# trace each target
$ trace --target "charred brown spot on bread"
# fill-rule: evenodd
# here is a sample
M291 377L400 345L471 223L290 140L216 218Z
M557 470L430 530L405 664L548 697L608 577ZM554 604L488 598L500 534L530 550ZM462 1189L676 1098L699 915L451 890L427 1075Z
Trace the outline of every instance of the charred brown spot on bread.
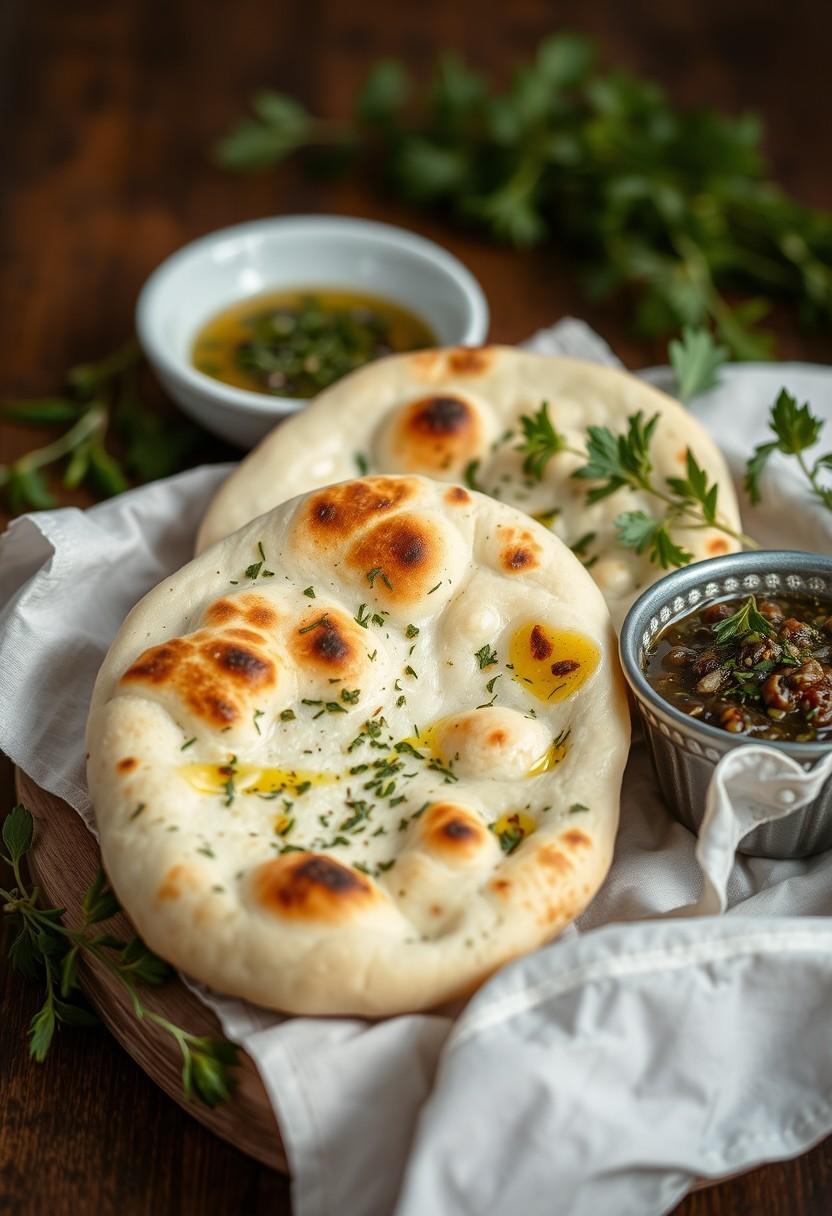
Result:
M501 896L507 895L511 889L512 885L511 880L506 878L495 878L490 884L491 889Z
M403 467L413 471L456 476L483 448L482 427L478 409L462 395L450 393L438 393L418 398L403 407L396 417L393 427L391 442L394 457Z
M475 855L487 840L487 828L467 809L451 803L436 803L426 811L420 822L422 839L429 851L440 856L444 861L464 861Z
M138 766L138 760L134 757L125 757L117 762L116 768L121 773L129 773Z
M727 553L729 549L728 543L724 538L718 537L710 540L707 544L706 548L709 553L715 555Z
M317 854L292 854L273 859L260 866L253 876L253 892L255 900L261 908L281 917L300 921L338 923L345 921L382 898L374 884L359 872L329 857Z
M256 645L261 645L265 643L266 639L260 633L250 629L242 628L233 628L223 631L223 637L246 643L252 643Z
M251 696L278 684L276 663L263 651L230 638L220 631L202 630L186 638L180 638L150 649L131 666L122 678L122 683L146 685L172 693L198 717L219 728L233 725L242 718Z
M234 724L240 718L240 713L236 705L212 689L201 689L197 687L193 687L186 692L185 700L195 714L214 724L222 727Z
M532 658L539 661L543 661L551 656L553 649L552 644L546 636L545 632L539 625L535 625L530 634L529 645Z
M371 581L374 593L382 599L408 603L421 600L440 577L444 546L438 526L418 516L403 513L374 525L350 550L347 559L349 565L361 575L368 576L373 572Z
M514 571L526 569L533 567L536 563L535 556L529 549L523 547L519 547L515 549L506 551L503 556L503 563L505 568L509 571Z
M207 608L204 615L205 622L209 624L216 625L225 624L236 617L238 614L238 609L232 601L226 598L223 598L216 601Z
M306 617L290 634L289 649L298 666L331 678L343 678L361 670L362 648L366 636L352 620L336 610L329 609Z
M574 849L591 846L591 839L586 833L579 829L573 828L564 833L560 838L565 844Z
M676 452L676 459L679 464L683 465L687 465L688 450L687 448L683 448Z
M470 405L462 398L451 395L433 395L423 399L411 406L407 423L408 427L417 434L432 437L443 437L455 435L467 429L471 425L472 411Z
M159 685L168 682L173 674L192 650L190 643L180 638L147 649L127 670L122 677L122 683L144 683Z
M448 359L449 369L456 374L467 375L483 374L490 368L495 353L487 347L471 347L469 348L459 348L449 354Z
M444 496L446 502L452 505L462 505L471 502L471 497L467 490L460 486L454 486L447 490Z
M554 662L551 666L551 673L556 676L564 676L575 671L580 667L580 663L576 660L572 659L565 659Z
M414 498L419 490L418 484L406 478L369 477L326 488L311 495L301 508L295 526L299 544L310 538L317 544L324 546L349 540L370 521L386 514Z
M228 674L232 679L252 688L261 688L275 683L275 667L273 662L253 650L228 641L220 641L204 643L200 652L211 660L221 671Z
M503 527L499 530L501 543L499 559L500 567L508 573L528 570L540 565L541 548L530 530L510 527Z

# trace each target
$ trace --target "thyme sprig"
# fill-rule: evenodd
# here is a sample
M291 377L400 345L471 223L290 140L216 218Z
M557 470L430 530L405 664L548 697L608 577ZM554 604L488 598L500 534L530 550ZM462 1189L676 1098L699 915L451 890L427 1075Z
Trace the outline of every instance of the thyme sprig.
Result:
M181 1052L183 1095L188 1101L195 1097L211 1108L228 1099L236 1083L231 1070L237 1063L238 1049L229 1042L191 1034L145 1004L139 988L144 985L158 987L171 976L170 966L151 952L137 936L125 941L93 927L114 917L121 909L101 869L83 896L81 927L72 928L63 923L64 908L42 907L40 888L29 886L23 874L23 863L33 841L33 816L20 804L7 815L1 832L5 851L0 856L14 874L12 889L0 888L3 918L13 937L7 953L12 967L29 979L42 982L46 989L44 1003L31 1020L29 1031L30 1055L40 1063L46 1058L58 1025L85 1026L96 1024L95 1016L72 998L79 988L79 961L85 957L101 963L128 993L135 1018L155 1023L173 1037Z

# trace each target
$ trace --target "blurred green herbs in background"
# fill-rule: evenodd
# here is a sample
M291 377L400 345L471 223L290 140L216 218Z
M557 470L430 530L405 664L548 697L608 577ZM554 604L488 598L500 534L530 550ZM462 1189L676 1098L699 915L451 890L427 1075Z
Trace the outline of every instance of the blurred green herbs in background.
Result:
M417 90L401 63L383 60L372 69L356 97L352 119L342 122L318 119L291 97L268 91L253 96L253 113L216 145L216 159L225 168L239 171L262 170L300 152L310 168L368 169L392 191L414 205L439 209L463 224L476 226L497 240L521 247L549 242L568 251L580 267L586 292L597 299L628 289L634 291L636 328L645 336L669 335L683 327L710 325L734 359L764 359L772 356L772 338L759 324L775 299L789 303L806 325L827 326L832 320L832 215L803 207L770 182L761 148L762 126L755 116L728 117L710 109L681 110L670 103L660 87L622 72L599 69L595 44L582 37L566 34L544 40L532 62L518 68L503 91L449 53L441 58L428 88Z
M189 464L205 434L178 414L165 417L142 398L141 381L142 354L133 339L100 362L80 365L67 370L60 395L0 404L0 419L32 426L53 427L67 423L67 430L58 438L27 453L8 465L0 464L0 492L13 515L29 509L47 509L58 505L45 476L45 470L63 463L62 485L69 490L84 485L98 498L106 498L130 488L130 480L141 483L168 476ZM117 456L105 442L114 439Z

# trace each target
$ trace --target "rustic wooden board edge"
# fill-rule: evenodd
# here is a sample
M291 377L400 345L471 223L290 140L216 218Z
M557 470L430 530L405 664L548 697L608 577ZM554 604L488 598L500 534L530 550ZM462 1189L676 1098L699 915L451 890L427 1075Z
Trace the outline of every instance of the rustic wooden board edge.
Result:
M246 1053L241 1051L235 1094L225 1103L212 1109L199 1102L184 1100L181 1085L181 1055L171 1036L154 1023L135 1019L127 992L99 962L84 962L80 974L82 988L92 1007L122 1047L164 1092L208 1129L268 1167L288 1174L288 1166L280 1131L257 1068ZM35 817L35 836L29 859L32 876L50 904L66 908L67 923L78 923L82 896L101 864L97 844L75 811L63 801L44 791L20 769L15 771L17 795ZM148 1006L192 1033L214 1037L223 1037L217 1017L176 977L158 989L144 988L142 996ZM115 935L131 936L136 932L122 913L107 925Z

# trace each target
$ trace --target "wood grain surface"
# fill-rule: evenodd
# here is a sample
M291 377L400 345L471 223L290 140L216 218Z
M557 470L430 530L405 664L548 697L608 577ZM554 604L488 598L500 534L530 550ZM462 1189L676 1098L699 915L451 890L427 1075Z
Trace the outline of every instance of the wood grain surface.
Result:
M574 269L554 252L510 253L371 192L359 183L309 183L292 167L277 175L233 179L210 166L206 153L212 139L239 115L251 90L264 84L293 92L320 112L341 114L370 63L383 54L403 57L417 75L428 74L440 47L461 49L476 66L504 75L545 34L559 28L579 29L599 39L610 60L662 81L677 101L759 111L767 121L769 153L778 178L806 202L832 207L832 174L828 154L830 6L811 0L776 5L759 0L627 0L513 0L512 5L484 6L481 0L394 5L382 0L117 0L2 0L0 21L0 398L54 391L66 366L107 353L129 335L136 292L151 269L178 245L213 228L267 214L314 210L357 214L403 224L451 247L479 277L491 301L493 339L513 342L566 313L582 315L611 342L631 367L659 360L663 352L633 340L626 306L589 306L576 290ZM0 965L0 1214L14 1216L169 1216L196 1213L290 1216L288 1180L217 1138L164 1094L104 1031L61 1032L44 1066L28 1061L24 1030L38 1003L36 991ZM688 1197L677 1216L813 1216L832 1211L832 1148L828 1142L796 1161L769 1167ZM830 360L829 337L803 338L787 317L777 316L782 356ZM0 425L0 462L41 443L44 432ZM14 801L11 768L0 760L0 813Z

